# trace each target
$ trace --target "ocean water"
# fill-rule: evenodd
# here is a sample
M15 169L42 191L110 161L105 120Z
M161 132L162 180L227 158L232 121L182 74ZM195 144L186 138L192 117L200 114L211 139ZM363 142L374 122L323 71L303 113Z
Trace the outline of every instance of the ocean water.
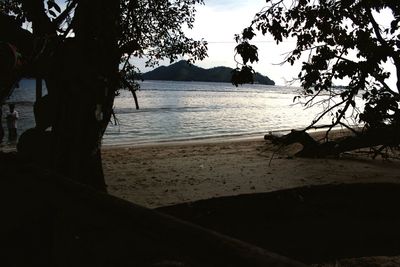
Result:
M205 138L234 137L253 135L262 135L271 131L279 131L284 132L294 128L301 128L308 125L320 110L320 108L306 109L293 103L293 99L297 94L298 88L290 87L260 85L258 84L236 87L228 83L186 82L160 81L143 81L141 85L141 90L137 92L140 107L137 111L130 91L121 90L120 94L115 101L115 110L118 120L118 124L110 123L104 137L103 143L107 145L114 144L139 144L153 142L188 140ZM20 81L20 88L16 89L8 101L17 103L16 109L20 112L19 132L34 126L32 110L35 93L34 87L35 83L31 80ZM2 111L6 111L5 105Z
M213 138L228 136L241 136L258 134L262 135L270 131L285 131L292 128L300 128L308 124L313 119L308 112L304 112L301 106L293 105L293 98L296 94L296 88L260 85L247 85L236 87L228 83L186 82L158 81L146 81L141 84L141 89L138 94L140 109L135 111L134 100L129 92L123 90L115 102L115 108L119 121L119 125L109 125L103 143L119 142L124 143L133 141L139 143L153 141L186 140L190 139Z

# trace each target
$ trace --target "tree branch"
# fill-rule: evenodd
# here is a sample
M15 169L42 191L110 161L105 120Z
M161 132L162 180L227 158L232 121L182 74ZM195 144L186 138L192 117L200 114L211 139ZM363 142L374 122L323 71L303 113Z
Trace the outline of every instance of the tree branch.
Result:
M139 106L137 97L136 92L136 91L133 87L125 78L121 76L121 79L124 85L125 86L129 89L132 94L133 97L135 102L136 109L139 110Z
M389 51L390 51L390 55L393 60L395 64L397 75L397 84L396 84L398 92L400 92L400 60L398 52L395 51L393 47L391 47L383 37L380 31L380 28L378 24L372 14L371 9L366 8L366 12L370 20L374 30L376 36L378 40L381 44L383 46Z
M14 17L10 16L0 13L0 37L2 41L9 42L15 45L21 52L25 57L29 58L33 51L33 37L32 33L26 30L22 29L20 25L16 21Z
M37 36L54 35L56 34L56 28L50 20L48 16L46 15L45 11L44 0L23 0L22 3L22 8L27 15L28 20L32 21L34 34Z
M345 100L343 100L338 103L337 103L329 108L323 111L317 118L318 119L313 120L313 121L306 129L305 127L305 131L314 127L317 122L319 121L327 114L335 108L338 107L347 101L347 99Z
M77 0L72 0L68 5L64 11L55 19L54 18L53 22L56 27L60 27L60 26L64 20L65 20L72 10L76 7L77 3Z

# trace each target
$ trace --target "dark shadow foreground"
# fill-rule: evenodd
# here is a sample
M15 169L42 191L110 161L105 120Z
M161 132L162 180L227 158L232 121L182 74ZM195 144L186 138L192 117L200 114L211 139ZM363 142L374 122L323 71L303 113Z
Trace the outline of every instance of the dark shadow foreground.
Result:
M400 255L400 184L348 184L305 187L266 193L217 198L172 206L159 208L160 211L239 239L266 249L306 263L314 263L325 262L342 258L349 258L365 256L385 256Z
M299 263L238 240L230 238L209 230L133 204L55 175L38 169L21 161L14 155L0 153L0 170L2 183L0 232L1 258L1 266L114 266L268 266L305 266Z

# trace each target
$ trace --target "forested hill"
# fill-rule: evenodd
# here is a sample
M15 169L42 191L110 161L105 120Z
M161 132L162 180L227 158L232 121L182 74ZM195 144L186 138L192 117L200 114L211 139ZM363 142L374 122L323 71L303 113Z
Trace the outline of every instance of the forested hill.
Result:
M228 67L216 67L208 69L201 68L193 65L189 65L186 61L182 60L169 66L161 66L151 71L142 74L142 78L145 80L160 80L183 81L193 81L216 82L231 82L232 72L233 69ZM256 73L254 80L255 83L270 85L275 85L274 81L270 79L266 76L261 75L260 73Z

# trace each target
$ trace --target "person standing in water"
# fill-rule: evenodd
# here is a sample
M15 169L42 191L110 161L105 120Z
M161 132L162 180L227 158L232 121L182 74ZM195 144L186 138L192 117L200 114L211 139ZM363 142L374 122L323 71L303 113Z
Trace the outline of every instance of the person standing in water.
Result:
M18 113L15 109L15 104L9 104L9 111L6 116L7 125L9 136L8 134L9 140L10 141L15 141L17 138L17 121L19 117Z

